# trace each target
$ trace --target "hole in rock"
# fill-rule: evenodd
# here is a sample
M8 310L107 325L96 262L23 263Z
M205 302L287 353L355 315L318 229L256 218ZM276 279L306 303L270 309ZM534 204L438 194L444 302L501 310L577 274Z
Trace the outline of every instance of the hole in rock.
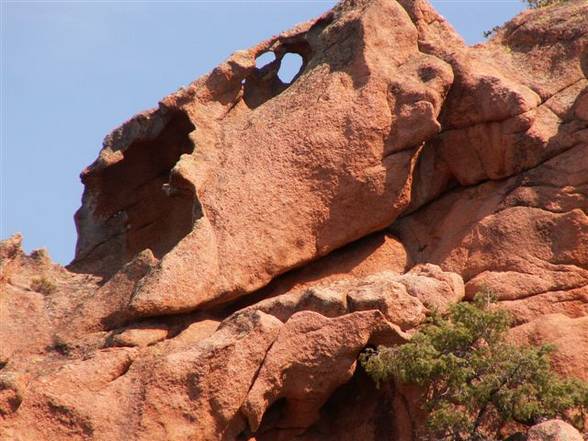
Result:
M296 80L312 57L313 52L309 43L303 37L283 42L271 51L264 52L256 58L256 68L242 81L243 89L243 100L250 109L256 108L284 91Z
M280 68L278 72L278 76L281 81L286 84L290 84L296 77L301 71L303 64L303 60L302 56L296 53L286 53L281 60Z
M263 53L256 58L256 68L260 69L274 61L275 61L275 55L273 52L269 51Z
M185 186L181 189L169 184L170 172L182 154L193 152L194 146L188 135L196 128L184 112L176 111L170 115L163 115L165 125L158 135L152 139L139 139L132 143L123 153L123 160L87 178L85 183L96 198L92 216L99 219L109 237L102 237L95 249L90 251L90 259L101 259L100 244L120 236L124 238L123 256L113 256L121 264L125 263L142 250L151 249L155 256L159 258L168 252L185 236L191 231L194 221L201 216L200 206L194 194ZM114 223L118 226L113 230L109 225Z
M362 368L357 368L352 378L346 383L340 386L334 391L320 410L320 417L314 424L305 430L305 439L351 439L355 440L370 439L374 440L413 439L407 436L402 437L395 427L393 388L388 384L384 384L378 389ZM261 436L258 441L267 441ZM267 437L268 441L277 438ZM277 429L272 435L277 435Z

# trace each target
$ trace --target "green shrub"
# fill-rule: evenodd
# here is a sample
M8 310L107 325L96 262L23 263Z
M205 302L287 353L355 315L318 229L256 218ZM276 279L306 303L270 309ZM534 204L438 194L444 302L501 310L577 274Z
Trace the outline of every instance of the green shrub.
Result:
M32 279L30 287L33 291L47 295L51 294L56 291L56 286L51 280L44 276L38 277Z
M67 356L71 353L73 348L70 346L64 338L58 335L54 335L52 340L52 344L47 349L52 350L62 355Z
M581 429L588 406L588 385L577 380L560 378L551 371L550 355L554 348L547 345L536 347L517 347L505 341L510 322L509 313L491 306L495 299L487 293L478 295L473 303L458 303L443 317L435 313L413 337L409 343L392 348L380 347L376 350L367 350L360 357L361 364L376 383L393 380L399 383L418 385L422 388L424 405L427 416L426 432L421 435L426 439L459 441L500 439L500 434L507 424L529 426L545 418L562 417Z

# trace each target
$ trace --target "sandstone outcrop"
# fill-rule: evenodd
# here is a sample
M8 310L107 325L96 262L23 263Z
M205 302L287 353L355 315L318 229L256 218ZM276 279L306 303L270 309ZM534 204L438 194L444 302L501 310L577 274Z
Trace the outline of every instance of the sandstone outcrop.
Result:
M433 310L440 311L490 288L516 319L510 336L518 345L555 343L554 366L560 374L588 379L588 3L578 0L522 13L504 26L486 43L468 48L451 27L425 0L344 0L328 13L249 49L238 51L208 74L160 101L157 108L138 114L108 135L97 160L81 173L86 190L75 218L79 236L74 260L66 269L53 263L43 249L25 255L19 235L0 243L0 439L13 441L62 440L412 440L419 416L410 402L410 392L375 387L357 365L357 357L367 346L403 344ZM301 70L288 85L277 76L283 56L293 53L303 58ZM560 422L547 422L531 430L528 439L564 439ZM271 51L276 60L256 68L256 59Z

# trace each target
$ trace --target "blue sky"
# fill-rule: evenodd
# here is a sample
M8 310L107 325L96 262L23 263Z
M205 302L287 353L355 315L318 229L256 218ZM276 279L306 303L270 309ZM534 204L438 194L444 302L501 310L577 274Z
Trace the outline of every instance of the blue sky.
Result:
M139 111L155 106L159 99L210 70L235 50L248 47L296 24L318 15L333 6L335 1L184 1L180 2L100 1L70 2L28 1L2 2L2 115L0 165L0 240L22 231L26 250L46 247L56 262L67 263L73 258L76 237L73 216L80 204L82 189L78 176L81 170L96 158L105 134ZM525 7L519 0L503 1L439 0L431 2L447 18L470 44L482 41L482 32L506 21Z

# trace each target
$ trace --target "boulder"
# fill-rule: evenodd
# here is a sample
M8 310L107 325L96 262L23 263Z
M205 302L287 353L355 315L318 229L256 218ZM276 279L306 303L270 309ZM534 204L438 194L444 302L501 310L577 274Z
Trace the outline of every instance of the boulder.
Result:
M543 315L528 323L515 327L510 330L509 338L515 343L524 346L550 344L555 348L551 361L552 365L559 374L588 381L588 344L588 316L573 318L560 313Z
M571 425L560 420L550 420L533 426L528 433L527 441L584 441L582 435Z

